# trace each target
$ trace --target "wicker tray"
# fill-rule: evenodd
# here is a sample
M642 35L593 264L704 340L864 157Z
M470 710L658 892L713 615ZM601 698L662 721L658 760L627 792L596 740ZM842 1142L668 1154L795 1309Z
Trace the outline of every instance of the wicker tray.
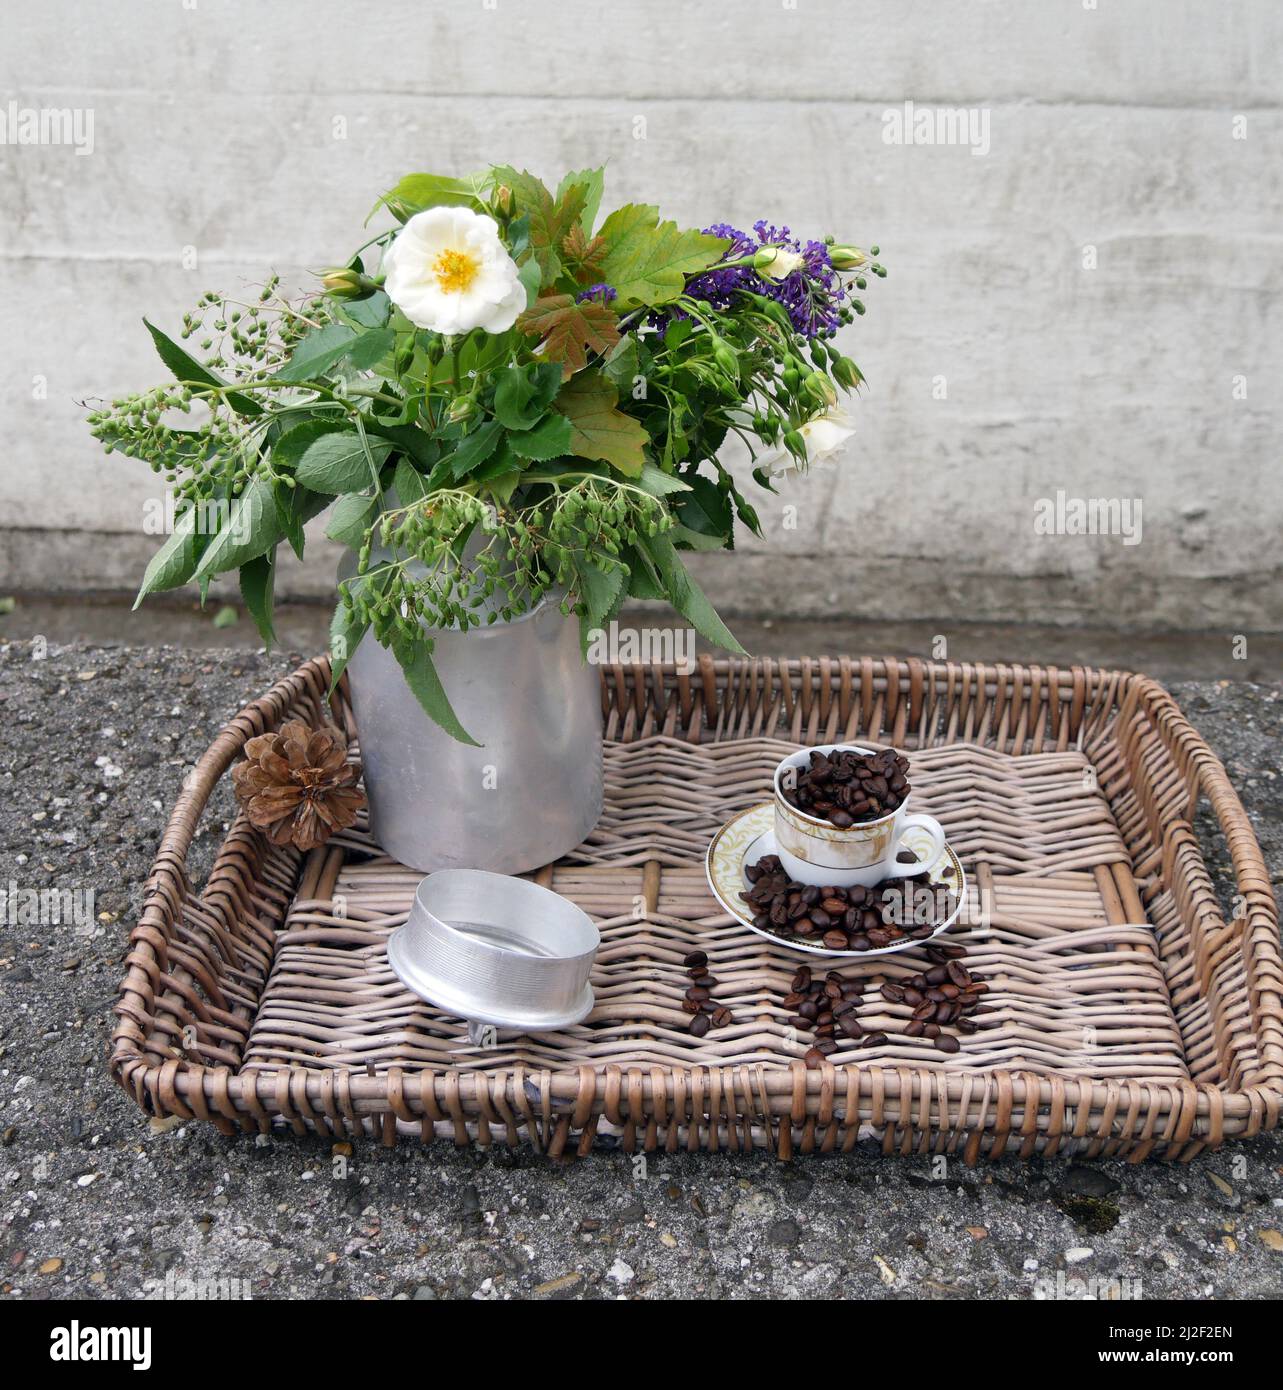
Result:
M631 1149L767 1148L782 1157L877 1139L887 1152L950 1152L970 1161L1007 1152L1180 1157L1276 1126L1283 1092L1283 976L1270 880L1245 813L1221 765L1162 688L1143 676L1081 668L989 667L898 660L703 661L692 676L664 667L604 669L607 808L588 842L534 877L579 902L599 924L604 941L594 971L597 1006L583 1025L541 1037L501 1035L491 1049L470 1048L462 1025L409 995L387 968L385 939L404 920L418 875L384 856L360 827L307 856L273 847L237 817L198 895L189 882L186 854L207 801L247 739L289 716L323 718L329 665L312 660L241 712L206 751L177 803L152 870L116 1008L112 1074L148 1113L211 1120L226 1134L287 1124L300 1134L447 1137L460 1144L527 1141L554 1157L609 1141ZM837 1054L821 1070L807 1070L781 1001L798 957L745 930L720 911L704 882L703 856L712 832L735 811L763 799L771 768L791 745L862 737L910 750L916 805L943 820L973 887L958 933L991 989L985 1026L949 1056L911 1038ZM736 1021L697 1040L685 1030L682 955L702 946ZM1234 918L1222 915L1191 822L1203 796L1220 822L1238 878ZM895 1009L874 999L882 980L918 969L911 953L840 965L867 982L861 1019ZM330 714L354 736L353 714L340 686Z

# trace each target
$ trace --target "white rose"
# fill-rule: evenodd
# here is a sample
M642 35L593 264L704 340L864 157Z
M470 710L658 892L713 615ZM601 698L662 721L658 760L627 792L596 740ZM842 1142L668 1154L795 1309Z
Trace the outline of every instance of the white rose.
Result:
M782 248L766 248L774 254L768 256L763 252L759 252L754 262L754 267L760 275L775 280L783 280L803 265L805 259L802 254Z
M414 215L405 225L384 254L385 291L411 322L419 327L454 336L479 327L492 334L509 330L526 304L526 291L519 278L518 268L501 241L495 220L462 207L436 207Z
M811 467L840 451L855 432L854 421L841 406L834 406L798 428L806 446L807 466ZM781 445L757 459L758 466L765 466L777 477L796 470L797 462Z

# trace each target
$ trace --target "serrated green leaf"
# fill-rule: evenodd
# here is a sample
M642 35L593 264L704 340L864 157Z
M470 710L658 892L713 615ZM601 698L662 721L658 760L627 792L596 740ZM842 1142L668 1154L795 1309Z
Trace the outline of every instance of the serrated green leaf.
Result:
M164 364L173 374L176 381L186 385L226 388L229 383L193 358L180 346L144 318L143 321ZM262 413L262 408L256 401L238 391L227 391L225 398L230 407L245 416L256 416Z
M420 501L428 495L426 480L407 459L403 458L396 463L393 478L393 486L401 506L410 506Z
M303 337L295 347L288 362L275 375L274 380L287 383L294 383L315 379L350 353L360 338L357 331L346 324L331 323L313 330Z
M534 428L526 432L509 435L507 443L512 454L527 460L546 461L571 453L573 429L568 417L554 413L548 415Z
M241 566L239 572L239 587L247 608L266 646L271 647L276 642L273 621L275 564L274 555L265 553Z
M608 247L602 264L602 279L616 290L619 309L641 304L658 305L677 297L684 287L685 277L705 270L723 255L729 244L726 240L694 230L681 230L671 221L659 222L657 207L630 203L609 214L599 234Z
M689 491L689 484L673 474L668 473L648 461L644 465L638 480L640 486L654 497L661 497L675 493Z
M554 362L538 362L508 367L498 373L493 406L495 417L510 431L528 431L543 418L560 388L562 375L560 366Z
M366 440L353 428L320 434L304 451L295 470L297 480L315 491L333 495L362 491L375 481L372 475L391 452L391 443L378 437Z
M457 741L477 747L481 746L463 727L453 709L440 680L433 661L430 644L426 638L398 638L393 639L393 653L405 676L406 681L428 717Z
M326 536L353 549L359 548L378 510L378 499L361 494L349 494L338 498L334 505L325 529Z
M340 601L336 606L330 625L330 646L331 672L330 693L334 690L357 646L368 630L369 622L358 617L355 612L346 608Z
M257 476L249 481L241 495L233 502L226 523L204 550L193 577L205 580L239 567L273 548L283 537L277 519L271 484L265 477Z
M392 308L390 299L383 290L377 290L362 300L338 301L338 310L345 319L362 328L373 329L381 328L388 324Z
M622 564L606 573L587 562L577 562L576 567L582 596L586 610L585 615L589 628L599 628L603 626L620 597L627 577Z
M570 420L572 428L570 452L578 457L605 461L628 477L640 477L645 461L645 450L649 437L640 422L616 409L617 395L613 386L601 377L590 373L582 373L564 386L556 402L556 409Z
M495 451L503 431L503 425L497 420L487 420L464 437L449 458L451 476L456 481L460 481L487 459Z
M347 361L354 370L362 372L372 370L394 350L396 334L389 326L360 333L347 356Z
M191 507L180 512L176 518L173 532L149 561L133 608L136 611L150 593L181 587L193 578L207 537L197 532L197 508Z
M366 220L367 224L379 207L386 206L399 221L403 222L416 213L435 206L467 206L479 209L481 205L481 196L488 181L488 174L476 174L459 178L422 173L416 173L405 176L391 189L378 199Z
M656 536L644 538L642 543L654 562L662 580L668 600L707 640L722 648L740 655L747 655L686 569L667 534L662 533Z

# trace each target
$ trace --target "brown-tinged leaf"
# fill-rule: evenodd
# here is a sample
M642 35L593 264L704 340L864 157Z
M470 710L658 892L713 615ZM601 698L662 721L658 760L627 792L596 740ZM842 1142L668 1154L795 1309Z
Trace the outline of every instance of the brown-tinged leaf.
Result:
M560 198L556 198L537 177L524 170L518 171L509 166L495 170L497 178L512 190L517 211L529 217L530 246L542 273L542 283L551 285L561 273L562 267L559 250L572 227L577 225L585 207L587 190L582 184L572 184L562 191Z
M561 247L563 259L579 283L584 284L596 282L599 278L606 251L606 243L599 235L589 239L581 224L577 223L563 238Z
M644 448L648 440L647 432L640 422L617 409L617 394L614 387L598 374L584 374L572 380L557 397L555 408L569 419L571 424L571 452L581 458L604 461L628 477L640 476L645 461Z
M610 307L592 299L579 303L569 294L540 296L533 307L523 312L516 321L518 331L541 339L539 352L551 361L560 361L563 365L563 380L587 366L587 351L604 355L620 340L615 313Z

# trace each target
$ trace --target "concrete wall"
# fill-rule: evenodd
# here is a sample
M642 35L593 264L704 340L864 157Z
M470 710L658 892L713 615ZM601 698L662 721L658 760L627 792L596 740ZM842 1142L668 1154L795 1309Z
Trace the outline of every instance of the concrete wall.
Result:
M132 586L153 543L140 530L155 478L140 464L99 454L75 402L147 385L158 376L140 316L170 328L205 287L236 287L274 266L293 281L356 245L372 197L406 170L466 171L493 159L525 164L553 180L562 170L609 160L607 203L650 199L682 223L787 221L797 229L880 244L891 273L846 344L870 379L846 457L761 507L768 536L734 556L700 557L699 572L713 598L738 611L997 618L1260 629L1279 625L1283 475L1278 466L1277 376L1283 342L1280 204L1283 191L1283 9L1273 0L937 0L714 0L615 4L554 0L387 0L376 6L236 0L48 0L6 12L0 51L0 104L92 110L93 150L0 144L0 249L5 265L0 342L0 590ZM1038 535L1034 507L1057 494L1142 500L1143 537ZM887 144L886 114L910 100L921 109L966 108L989 146ZM305 569L284 572L280 590L313 594L329 586L333 563L321 544Z

